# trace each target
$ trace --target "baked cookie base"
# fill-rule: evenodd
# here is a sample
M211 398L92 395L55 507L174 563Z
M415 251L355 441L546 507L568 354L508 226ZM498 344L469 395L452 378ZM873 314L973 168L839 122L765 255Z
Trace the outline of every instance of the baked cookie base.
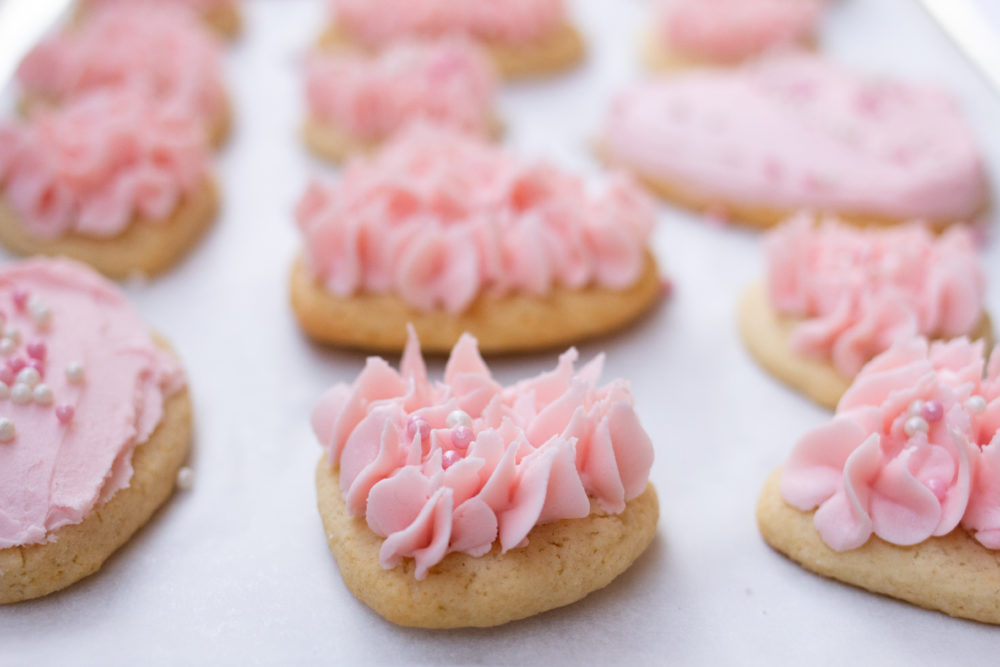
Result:
M153 275L163 272L188 252L216 217L219 204L215 183L209 178L200 188L185 199L169 218L159 221L152 221L141 218L134 219L120 235L107 238L90 237L72 233L52 239L39 238L30 234L4 199L0 198L0 243L19 255L34 255L65 256L87 263L110 278L121 279L138 274Z
M507 79L527 78L547 75L571 68L581 62L587 53L583 37L573 25L566 23L535 42L513 44L496 41L489 41L483 43L500 75ZM361 50L361 46L339 26L334 24L328 27L321 35L318 41L320 47L326 49L344 49Z
M205 23L216 32L227 39L233 40L240 36L242 32L242 16L236 1L231 4L213 7L204 12L202 16Z
M830 361L805 357L795 352L789 344L791 333L800 320L794 318L781 316L770 304L765 283L758 282L746 290L739 306L739 328L744 344L753 357L773 376L802 393L820 405L833 410L854 379L845 378L834 367ZM972 340L983 339L990 348L993 343L992 325L989 315L984 313L982 319L970 336Z
M641 39L640 54L642 60L646 67L655 72L675 72L684 69L714 67L734 67L751 60L759 58L761 54L753 55L741 59L727 60L713 60L690 55L685 55L672 49L662 39L657 37L652 31L648 31ZM815 39L804 39L799 44L800 48L815 50L816 46Z
M859 549L837 553L823 542L813 522L814 512L803 512L785 503L779 489L781 469L770 474L757 505L757 516L760 532L769 545L810 571L876 593L899 599L930 610L940 611L952 616L993 624L1000 624L1000 551L987 550L960 527L945 536L931 538L917 545L906 547L890 544L874 536Z
M189 451L191 438L191 406L187 390L182 390L167 400L162 421L149 439L134 450L132 462L134 471L128 487L118 491L104 504L98 507L81 523L64 526L52 533L48 542L0 550L0 604L14 603L43 596L66 587L93 573L147 521L172 493L179 470Z
M464 313L454 315L441 311L422 312L413 309L394 294L358 294L348 297L335 296L308 274L300 257L292 268L290 284L291 302L301 327L311 337L320 342L372 351L398 352L404 348L407 338L407 324L412 322L425 352L447 353L463 333L468 332L478 339L480 350L487 354L545 349L562 346L617 330L636 319L658 302L664 292L655 259L648 253L644 270L636 284L622 290L599 287L572 289L557 287L544 297L521 294L498 296L482 293Z
M481 558L453 552L432 568L422 582L414 578L414 560L408 559L389 571L379 565L379 550L384 540L370 530L364 518L349 516L339 488L338 475L323 456L316 471L318 505L330 550L335 558L346 586L356 597L386 619L399 625L434 629L495 626L570 604L605 586L627 569L653 541L659 514L657 496L651 484L618 515L607 515L592 501L592 514L584 519L564 520L536 527L529 533L527 546L501 554L498 545Z

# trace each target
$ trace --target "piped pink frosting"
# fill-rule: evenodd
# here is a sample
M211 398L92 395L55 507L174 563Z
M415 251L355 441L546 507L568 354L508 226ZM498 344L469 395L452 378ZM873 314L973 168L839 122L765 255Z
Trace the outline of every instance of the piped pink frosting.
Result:
M988 190L977 144L952 98L940 91L858 75L812 55L786 55L728 70L700 70L638 84L615 98L600 135L603 147L612 161L716 203L787 210L804 209L894 219L968 220L977 214L986 202Z
M593 284L622 289L635 283L644 268L647 244L654 222L654 209L646 197L624 177L614 175L593 186L548 165L518 159L493 146L450 130L420 125L395 136L376 157L351 161L339 181L328 185L312 184L298 206L297 221L305 237L305 267L332 293L346 297L358 292L393 293L417 309L462 313L480 292L546 294L556 285L578 288Z
M380 564L389 570L408 557L416 560L415 578L424 580L429 569L452 551L482 557L498 539L502 553L524 545L534 525L589 516L591 497L607 512L618 513L645 489L653 459L653 445L637 419L628 385L623 379L598 387L603 364L603 354L577 371L575 348L563 354L554 370L505 388L494 380L478 352L475 339L466 334L458 341L446 365L443 382L430 382L413 329L398 372L380 358L369 358L363 372L351 385L337 384L321 398L312 415L312 425L332 467L339 467L340 486L350 514L365 517L370 529L385 539L380 550ZM462 410L471 420L471 443L464 448L455 444L459 426L448 426L448 416Z
M994 352L987 366L982 342L972 343L963 338L928 345L926 339L914 338L898 344L868 363L842 398L832 421L806 434L795 447L781 477L781 493L787 502L804 511L815 509L814 522L824 541L839 552L863 546L873 534L896 545L914 545L934 536L946 535L961 524L989 549L1000 548L1000 352Z
M454 33L464 34L478 40L512 43L531 42L545 37L568 21L564 0L491 0L487 2L471 2L463 0L330 0L330 5L338 24L352 37L369 46L380 46L392 41L409 38L434 37Z
M805 42L813 35L826 3L822 0L658 0L654 18L656 36L667 44L671 52L709 62L730 63L758 55L770 49L793 46Z
M179 106L202 117L207 123L218 118L224 111L226 102L221 72L220 48L214 37L193 17L168 5L147 7L129 5L95 12L78 29L59 32L37 45L21 63L16 75L25 93L59 103L96 90L112 87L127 87L135 89L136 93L167 107Z
M415 43L411 42L390 46L378 56L372 57L349 53L317 54L309 60L307 68L307 94L311 115L321 122L332 125L366 141L380 141L410 122L424 120L484 136L489 134L493 118L492 108L497 86L491 63L472 43L460 38L446 38L433 42Z
M137 214L151 221L163 221L176 209L183 197L199 188L208 177L208 152L203 125L196 117L183 109L162 107L132 89L98 90L58 110L40 114L23 125L0 124L0 182L3 197L32 235L49 239L69 233L95 237L112 237L122 232Z
M800 215L770 233L766 241L767 281L770 303L779 314L803 320L791 331L790 346L801 355L830 361L842 376L852 378L869 359L889 348L894 341L919 334L932 338L951 338L972 333L982 319L986 280L970 229L956 225L938 238L923 225L912 223L894 228L860 228L830 219L817 224L810 215Z
M0 399L0 418L12 421L17 434L11 441L0 441L0 549L45 541L57 528L85 520L94 508L131 483L133 450L148 439L162 419L165 399L182 388L186 380L176 360L153 343L150 332L117 288L86 267L67 260L31 260L0 268L0 313L5 337L20 331L21 340L0 365L0 378L5 384L7 397ZM17 385L11 378L11 369L30 362L40 369L41 382L52 391L50 405L37 401L20 405L8 394ZM75 383L66 372L72 362L82 363L85 375ZM37 313L49 309L47 324Z

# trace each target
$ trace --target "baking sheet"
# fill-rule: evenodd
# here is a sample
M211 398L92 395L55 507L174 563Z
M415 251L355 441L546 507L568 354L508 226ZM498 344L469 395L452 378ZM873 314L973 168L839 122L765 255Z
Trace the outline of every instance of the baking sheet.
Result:
M173 341L186 363L196 408L195 483L175 498L95 576L45 599L0 608L0 665L117 664L513 663L526 664L802 664L996 664L998 630L871 595L809 574L770 550L756 533L754 506L761 483L802 432L824 421L826 413L763 374L741 348L733 319L738 295L762 271L756 234L711 225L673 208L662 207L654 247L676 286L674 297L639 324L616 336L581 346L583 359L607 351L606 377L630 378L641 417L658 450L651 476L659 491L662 512L658 536L646 554L612 585L569 607L495 629L431 632L398 628L381 620L346 591L327 548L315 506L313 469L320 452L308 426L309 409L321 392L336 381L352 381L364 363L363 355L320 348L299 335L287 303L285 279L298 242L290 211L311 175L333 171L308 159L296 136L302 110L300 57L323 23L322 2L300 0L258 0L245 3L246 35L229 52L228 74L238 119L235 135L217 162L226 205L217 226L182 265L157 281L125 286L140 311ZM636 0L590 0L572 3L591 50L587 65L564 77L506 87L501 101L510 143L524 154L545 156L562 165L597 172L587 147L612 92L640 75L636 40L649 6ZM912 0L840 0L831 10L820 41L833 57L866 69L947 83L955 91L979 135L992 171L1000 164L1000 98L995 97ZM556 354L493 360L494 374L507 382L553 367ZM1000 313L1000 251L994 242L987 248L991 310ZM1000 5L982 1L1000 26Z

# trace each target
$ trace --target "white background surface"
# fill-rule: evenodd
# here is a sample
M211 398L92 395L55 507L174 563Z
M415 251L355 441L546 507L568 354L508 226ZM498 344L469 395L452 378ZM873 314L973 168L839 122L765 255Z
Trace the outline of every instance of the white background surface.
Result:
M311 174L329 170L308 160L297 139L301 102L300 56L324 23L320 2L257 0L245 6L246 34L231 50L227 70L238 118L235 136L218 161L226 208L215 229L181 266L152 284L126 286L140 311L175 343L188 367L196 410L195 485L175 498L96 575L46 599L0 608L0 665L87 664L459 663L584 664L614 661L624 664L997 664L1000 631L871 595L809 574L770 550L756 533L754 506L761 483L802 432L822 422L827 415L756 368L739 343L733 317L739 292L762 271L755 234L711 225L663 206L654 242L663 268L676 282L675 296L644 321L619 335L582 346L584 360L604 349L608 354L606 377L630 378L641 417L658 450L652 476L660 495L662 516L656 541L633 568L610 586L569 607L495 629L430 632L398 628L380 619L347 592L327 548L314 503L313 467L320 453L306 419L316 397L335 381L352 381L363 365L363 355L314 347L298 333L286 300L286 275L298 243L290 211ZM542 155L573 168L597 170L586 149L612 92L639 75L635 44L647 7L639 1L594 0L572 3L591 50L589 63L572 74L540 82L507 86L501 101L510 143L527 155ZM1000 103L912 0L844 0L835 3L823 28L822 48L835 58L868 70L942 82L955 90L980 137L992 171L1000 164ZM492 361L497 377L510 381L554 366L555 354ZM987 249L991 310L1000 314L1000 253L995 242ZM1000 26L1000 7L990 1L991 11Z

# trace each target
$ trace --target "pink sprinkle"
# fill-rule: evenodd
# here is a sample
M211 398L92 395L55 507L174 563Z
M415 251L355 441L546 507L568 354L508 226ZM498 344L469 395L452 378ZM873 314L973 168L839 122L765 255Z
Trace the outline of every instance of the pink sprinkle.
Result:
M75 413L74 406L67 404L56 406L55 411L56 416L60 423L66 424L73 419Z
M40 377L44 379L45 375L45 366L44 361L38 359L32 358L27 361L27 366L33 368L38 372Z
M18 355L8 359L6 363L6 367L13 371L15 374L18 373L25 368L28 364L27 360L22 356Z
M45 343L40 341L33 341L26 346L26 351L28 356L35 360L44 361L47 355L47 347Z
M454 447L459 450L466 450L473 439L474 435L472 429L464 425L459 425L451 431L451 442Z
M947 491L947 485L941 479L933 478L928 480L926 484L928 489L932 491L939 500L943 500L945 498Z
M407 436L411 441L418 432L421 440L425 440L429 437L431 428L429 422L422 417L416 416L415 415L410 417L407 423L406 428Z
M22 311L25 309L29 295L28 291L21 289L15 289L12 295L13 302L18 311Z
M448 450L443 454L442 461L442 465L444 469L447 469L462 459L462 457L457 451L453 450Z
M922 410L922 415L927 422L936 422L941 420L943 416L943 407L939 401L931 400L924 403Z
M13 385L16 379L16 374L10 367L4 366L0 368L0 381L9 386Z

